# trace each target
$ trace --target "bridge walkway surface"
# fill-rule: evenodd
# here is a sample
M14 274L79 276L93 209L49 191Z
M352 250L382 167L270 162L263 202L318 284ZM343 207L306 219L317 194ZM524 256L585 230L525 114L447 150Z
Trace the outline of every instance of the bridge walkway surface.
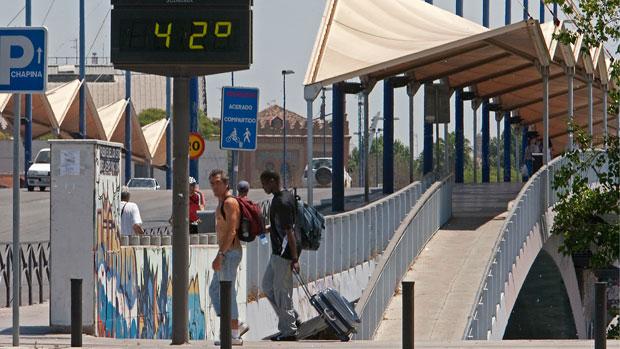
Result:
M403 280L415 280L414 301L414 327L415 339L425 342L461 341L463 337L470 312L474 304L479 286L484 277L485 268L493 253L493 247L500 234L500 230L507 214L508 203L516 197L521 187L521 183L491 183L474 185L455 185L453 193L453 216L432 238L411 266ZM399 289L384 314L384 318L375 335L375 340L394 341L402 338L402 297Z

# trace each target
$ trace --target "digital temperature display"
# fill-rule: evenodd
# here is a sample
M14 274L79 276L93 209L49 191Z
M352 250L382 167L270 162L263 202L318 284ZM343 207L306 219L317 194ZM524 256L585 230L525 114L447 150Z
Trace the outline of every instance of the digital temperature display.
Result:
M207 74L248 68L251 61L252 38L251 31L251 10L247 8L211 8L197 7L161 9L148 8L116 8L112 10L112 61L117 68L150 73L164 69L160 74L172 76L179 75L195 75L196 69L201 69L200 73Z

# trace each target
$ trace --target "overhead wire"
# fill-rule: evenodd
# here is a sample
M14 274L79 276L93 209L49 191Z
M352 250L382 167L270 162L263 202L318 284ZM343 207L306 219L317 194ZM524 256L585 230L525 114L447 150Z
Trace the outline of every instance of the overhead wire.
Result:
M43 19L42 24L43 25L45 25L47 19L56 1L57 0L52 0L52 1L49 7L48 8L46 13Z
M25 9L25 6L20 9L22 10L19 10L17 14L11 19L7 25L8 26L10 26L19 16Z
M104 26L109 15L110 15L111 9L109 9L100 26L95 37L92 42L90 46L88 51L87 56L90 56L92 50Z

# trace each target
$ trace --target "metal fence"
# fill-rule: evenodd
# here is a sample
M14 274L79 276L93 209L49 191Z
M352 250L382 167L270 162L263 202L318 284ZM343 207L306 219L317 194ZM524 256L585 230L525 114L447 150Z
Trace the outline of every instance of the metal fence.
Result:
M353 339L368 340L373 338L375 332L383 318L384 313L400 282L415 258L422 250L424 246L441 226L449 220L452 215L452 186L453 176L449 176L434 184L418 198L417 202L413 208L406 216L391 238L362 295L356 306L356 310L361 319L361 327Z
M22 283L22 291L19 299L20 305L23 305L24 290L28 299L28 305L34 304L33 294L36 288L38 296L38 304L49 298L49 284L50 270L49 268L50 244L49 240L40 242L22 243L20 246L20 252ZM13 248L12 243L2 243L0 246L0 294L4 293L5 302L0 303L9 308L13 296L11 293L12 289L13 267Z
M558 193L552 189L551 184L555 174L566 162L566 158L560 157L550 162L548 166L548 181L546 167L542 167L523 187L517 197L501 229L500 236L494 247L494 254L486 268L486 277L483 281L476 296L478 300L471 312L464 337L473 340L486 340L491 330L497 307L500 303L505 284L508 280L509 275L522 247L533 228L541 219L548 208L554 206L558 199ZM592 169L587 174L588 180L590 184L596 183L597 177ZM546 206L544 203L545 190L549 192L549 200ZM545 240L548 235L544 235Z
M301 271L307 282L315 281L331 275L337 274L373 259L384 251L397 228L425 191L435 181L435 174L429 174L420 181L413 183L389 196L376 201L366 206L350 211L325 217L325 228L320 248L316 251L303 252L300 258ZM271 248L269 244L252 243L247 245L247 277L246 281L248 300L256 300L262 294L260 289L263 275L267 266L271 252ZM262 203L264 213L268 218L268 204Z

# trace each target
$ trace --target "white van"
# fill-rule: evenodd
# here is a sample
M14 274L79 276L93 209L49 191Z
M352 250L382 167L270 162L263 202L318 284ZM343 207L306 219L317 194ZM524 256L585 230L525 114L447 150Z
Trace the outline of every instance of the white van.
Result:
M29 168L27 172L27 187L28 191L33 191L35 187L39 187L40 191L45 191L46 187L50 187L50 163L51 155L50 148L45 148L40 150L36 157L34 162Z

